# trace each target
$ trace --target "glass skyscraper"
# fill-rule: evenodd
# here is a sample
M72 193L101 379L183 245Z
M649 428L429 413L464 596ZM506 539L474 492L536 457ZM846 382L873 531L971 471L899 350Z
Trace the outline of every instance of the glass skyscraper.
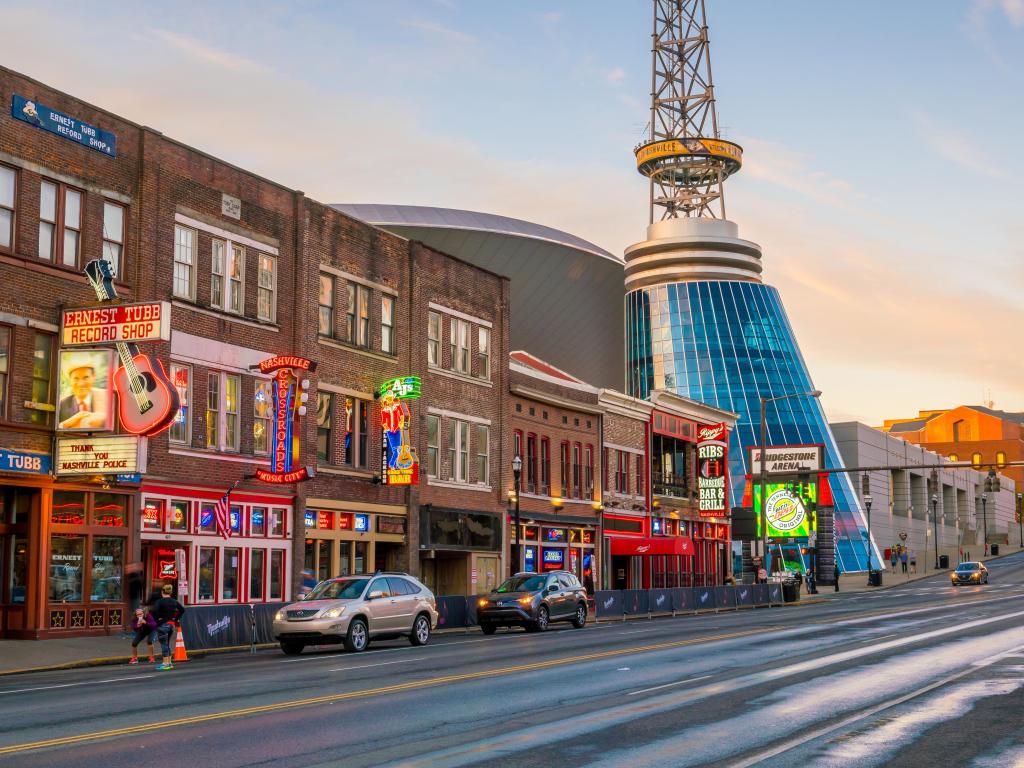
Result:
M806 392L815 389L776 288L748 280L702 280L649 285L626 293L627 385L629 394L645 399L653 389L664 389L741 415L731 435L729 454L733 500L742 499L744 476L757 471L748 467L748 448L759 444L760 398ZM842 467L840 455L818 399L810 397L793 397L767 404L767 445L824 444L827 467ZM835 504L836 553L842 571L867 570L866 526L848 473L831 474L830 482Z

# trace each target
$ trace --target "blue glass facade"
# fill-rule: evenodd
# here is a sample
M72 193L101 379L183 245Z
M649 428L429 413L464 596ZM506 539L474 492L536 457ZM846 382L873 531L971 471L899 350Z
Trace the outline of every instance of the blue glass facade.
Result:
M744 477L747 473L748 447L759 444L760 398L806 392L814 388L777 290L759 283L735 281L699 281L658 285L632 291L626 297L627 341L627 392L643 399L654 389L664 389L741 415L730 441L730 462L734 499L742 498ZM824 444L827 466L842 467L842 461L818 399L809 397L795 397L767 404L767 445ZM843 571L867 570L866 526L850 477L844 473L830 477L835 504L836 553Z

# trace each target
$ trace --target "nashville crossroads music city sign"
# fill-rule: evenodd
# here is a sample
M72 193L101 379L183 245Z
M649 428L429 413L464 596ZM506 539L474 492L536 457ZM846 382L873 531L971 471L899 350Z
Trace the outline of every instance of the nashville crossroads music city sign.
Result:
M75 346L124 342L135 342L169 340L171 311L170 302L159 301L129 304L111 305L80 309L67 309L62 312L61 327L61 341L63 346Z
M698 476L699 514L703 517L721 517L727 515L728 505L727 479L728 437L728 429L725 423L711 426L702 426L697 429Z
M312 467L298 465L300 457L300 438L299 419L305 414L308 395L309 380L298 376L303 372L312 372L316 370L316 362L302 357L282 355L259 362L260 371L265 374L273 373L272 390L273 414L273 435L270 471L259 468L255 472L257 480L277 485L294 483L311 478L315 473Z

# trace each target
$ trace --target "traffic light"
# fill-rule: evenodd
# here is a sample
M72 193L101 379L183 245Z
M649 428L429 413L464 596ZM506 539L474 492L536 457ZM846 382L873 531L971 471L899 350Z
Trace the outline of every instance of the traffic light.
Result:
M999 478L994 469L990 469L984 483L984 489L986 493L994 493L999 491L1001 486Z

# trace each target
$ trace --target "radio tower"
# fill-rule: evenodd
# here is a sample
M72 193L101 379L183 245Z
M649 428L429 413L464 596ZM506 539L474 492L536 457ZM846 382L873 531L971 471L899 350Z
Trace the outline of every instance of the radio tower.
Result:
M635 148L639 172L650 179L650 222L654 221L656 208L662 208L659 218L694 217L725 218L723 181L741 166L742 150L738 145L720 140L716 111L704 0L654 0L652 43L652 83L649 139Z
M810 395L815 389L778 291L762 281L762 250L756 243L738 238L738 225L726 219L723 191L724 181L742 166L742 147L719 136L704 0L653 0L651 108L648 138L634 149L637 169L649 181L650 213L646 239L625 249L627 392L643 399L662 389L741 415L730 437L729 465L733 506L742 505L745 477L755 471L748 464L748 449L759 445L762 402L766 411L766 445L825 445L826 466L842 467L842 460L819 400ZM843 572L866 569L868 547L864 519L851 481L846 473L831 474L830 488L834 503L835 546L818 542L819 565L830 581L833 556Z

